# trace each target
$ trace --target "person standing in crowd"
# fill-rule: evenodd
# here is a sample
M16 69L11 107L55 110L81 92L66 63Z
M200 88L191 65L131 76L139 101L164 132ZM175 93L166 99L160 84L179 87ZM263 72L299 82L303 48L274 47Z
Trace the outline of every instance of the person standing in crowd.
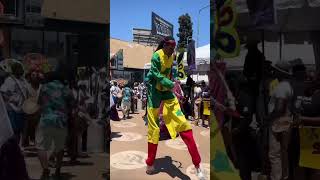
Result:
M244 68L243 69L243 73L249 82L251 95L251 99L255 104L255 108L253 112L256 116L257 121L260 122L260 116L258 112L257 113L258 100L262 75L262 69L263 63L265 60L265 58L263 54L258 48L258 41L251 41L245 46L248 50L248 52L245 58Z
M142 108L144 111L146 109L146 105L147 101L146 102L147 96L147 89L145 85L143 84L145 83L140 83L142 84L141 87L141 91L140 95L141 93Z
M304 98L304 101L302 101L301 105L302 113L301 111L301 116L299 118L301 125L306 126L310 126L319 128L320 126L320 85L319 81L320 75L319 73L317 76L318 79L313 80L312 86L308 89L308 93L307 97L309 98ZM310 180L318 180L319 176L320 170L316 169L308 168L304 168L305 175L305 179Z
M68 150L67 148L68 154L68 155L70 158L70 164L74 164L77 162L78 154L78 145L79 135L78 128L76 128L80 125L77 122L77 116L75 115L76 116L69 115L68 118L68 127L67 144ZM79 88L76 81L71 81L70 84L70 89L72 92L72 98L77 102ZM55 156L56 155L52 154L49 159L49 163L50 165L54 163ZM76 111L78 107L79 106L75 106L74 108L73 106L73 111L77 112ZM53 167L55 166L53 165L52 165Z
M306 79L306 68L302 62L300 62L292 67L292 71L293 77L290 83L293 89L294 96L293 97L293 113L298 116L302 113L301 108L301 102L305 95L306 85L305 81ZM291 130L289 147L290 151L288 152L289 156L289 165L290 175L289 179L293 179L296 175L298 173L296 173L299 167L300 153L300 139L299 128L294 126Z
M118 83L115 81L114 81L112 86L110 90L111 95L112 94L113 101L117 106L118 102L118 97L117 99L119 92L120 94L120 88L118 87Z
M190 73L187 78L186 84L187 88L186 87L187 91L186 95L187 93L187 97L192 97L193 92L192 91L195 83L193 79L192 80Z
M23 76L24 74L24 70L22 64L18 63L14 63L11 68L12 68L12 76L8 76L5 81L0 88L3 97L6 104L6 108L10 119L11 125L12 127L19 144L20 144L21 134L23 131L25 124L25 114L22 109L23 104L28 97L29 91L28 93L27 82Z
M124 119L129 118L131 104L132 102L132 90L130 89L128 84L126 84L122 92L123 94L122 99L122 103L123 119L126 120Z
M133 88L133 113L137 111L138 109L138 101L140 98L140 94L138 86L138 84L139 83L135 82Z
M51 148L54 143L54 149L53 151L57 158L55 175L58 177L60 176L64 151L64 147L66 139L67 134L68 120L68 116L74 105L74 101L71 90L69 88L65 83L65 77L57 72L51 72L46 74L46 83L42 86L39 97L39 104L41 108L41 116L36 135L36 142L38 150L39 159L41 163L43 170L42 174L41 179L48 179L50 175L50 171L48 166L48 162L47 153Z
M199 179L203 180L204 176L200 168L201 157L193 137L192 128L189 122L187 121L182 112L177 98L172 91L174 84L170 79L172 66L174 58L173 54L176 46L176 43L173 37L165 37L159 44L158 48L155 51L151 60L151 67L146 78L146 82L149 83L148 90L148 102L147 106L148 126L148 156L146 161L147 167L146 173L151 174L155 173L154 162L156 155L160 133L160 129L158 125L159 113L159 108L162 101L164 105L163 116L165 123L168 128L171 138L175 139L178 132L186 144L196 169L196 174Z
M7 113L6 106L4 101L1 95L0 96L0 115L1 113L0 120L0 175L0 179L3 180L29 180L28 174L25 161L19 145L16 138L15 138L13 129L12 129L9 117Z
M270 124L269 131L269 158L271 167L271 171L270 176L271 180L284 180L289 179L289 172L288 149L291 130L292 118L292 113L290 104L292 100L293 96L293 90L290 82L279 76L278 78L280 82L271 93L271 96L269 104L269 120ZM291 68L290 64L286 62L278 62L275 66L284 71L289 73Z
M194 119L197 120L200 118L200 112L201 100L201 96L202 92L201 88L199 84L196 84L195 88L194 89Z
M117 106L117 97L115 97L112 91L112 89L115 85L115 83L109 82L113 84L112 85L110 89L110 119L115 121L119 121L120 120L116 106Z
M35 133L38 121L39 121L40 115L39 110L37 110L37 111L31 114L26 114L26 122L24 134L23 139L23 146L25 147L29 146L29 142L30 140L35 143ZM33 71L32 71L27 75L29 84L28 82L28 87L30 94L30 95L29 99L33 101L36 105L37 104L40 90L41 89L41 85L40 83L43 79L43 74L41 71L37 71L35 70Z
M255 167L259 166L260 162L258 147L256 143L256 138L253 130L250 126L252 120L252 112L254 104L250 100L249 86L247 80L241 79L231 85L230 84L230 89L235 96L236 100L236 110L241 114L241 118L232 117L232 141L236 156L237 163L240 174L241 180L252 180L252 173L255 169Z
M201 96L200 111L199 118L201 118L202 122L202 126L204 126L204 118L205 120L204 113L204 101L209 99L210 98L209 95L209 89L204 80L203 82L202 80L201 85Z

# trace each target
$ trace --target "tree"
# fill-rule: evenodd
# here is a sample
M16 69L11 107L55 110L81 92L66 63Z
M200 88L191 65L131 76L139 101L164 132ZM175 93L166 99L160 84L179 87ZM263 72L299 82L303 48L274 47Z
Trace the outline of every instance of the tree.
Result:
M193 23L192 24L191 18L187 12L185 15L181 15L179 18L178 22L180 27L179 29L179 33L176 35L179 37L178 46L179 49L183 48L187 48L187 44L192 40L193 31L192 27Z

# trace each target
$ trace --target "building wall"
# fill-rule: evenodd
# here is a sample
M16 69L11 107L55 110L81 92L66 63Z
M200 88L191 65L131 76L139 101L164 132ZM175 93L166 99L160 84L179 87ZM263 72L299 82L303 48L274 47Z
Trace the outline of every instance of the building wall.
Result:
M34 24L30 27L30 22L27 15L30 11L25 14L17 14L21 17L27 17L13 20L0 18L0 28L5 32L6 38L6 42L3 48L5 58L14 58L20 60L28 53L39 53L45 55L51 65L55 68L57 68L58 64L71 74L75 74L76 70L76 66L94 66L99 67L108 65L107 61L107 57L109 57L109 31L108 16L109 12L108 1L106 6L104 6L105 1L101 4L103 7L105 13L91 13L91 11L87 11L80 16L79 14L68 11L71 13L64 15L63 9L67 7L69 8L75 6L66 6L69 2L64 1L66 5L51 6L51 8L60 7L62 12L59 17L66 17L67 20L55 18L57 19L46 18L41 16L40 11L32 12L35 19L43 19L42 24ZM18 11L24 12L23 0L17 0L19 9ZM88 9L95 8L98 2L91 1L87 1L93 4L88 5ZM84 7L85 1L80 1L79 0L80 9ZM87 18L83 18L87 13L91 14ZM49 3L54 1L46 0L44 4ZM103 23L102 23L101 19L107 17ZM48 7L44 5L44 9Z
M44 0L42 8L42 15L45 17L55 19L69 20L87 22L105 24L109 24L110 20L110 0L102 0L104 1L98 0Z

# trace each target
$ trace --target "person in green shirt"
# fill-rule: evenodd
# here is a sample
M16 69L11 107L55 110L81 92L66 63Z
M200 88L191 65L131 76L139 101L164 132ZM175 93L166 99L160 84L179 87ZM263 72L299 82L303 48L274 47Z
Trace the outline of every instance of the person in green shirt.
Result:
M159 108L162 101L163 105L163 118L166 126L172 139L176 138L178 132L187 146L193 162L196 168L199 179L204 179L204 175L201 171L200 166L201 158L194 140L190 123L186 119L181 109L177 98L172 91L174 84L172 76L172 67L174 59L174 55L173 55L176 45L176 43L173 37L165 37L159 44L158 48L154 53L151 60L151 68L147 75L145 80L148 86L147 101L148 132L148 157L146 161L147 167L146 174L151 174L155 173L154 164L160 134L159 123Z

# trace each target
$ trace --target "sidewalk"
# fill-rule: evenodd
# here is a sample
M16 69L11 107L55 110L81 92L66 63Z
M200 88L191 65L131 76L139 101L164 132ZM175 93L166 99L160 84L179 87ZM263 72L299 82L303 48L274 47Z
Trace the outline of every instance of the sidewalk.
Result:
M154 175L148 175L145 173L146 167L145 160L147 156L147 126L145 126L142 117L144 115L144 111L136 114L131 114L132 118L127 120L115 121L111 121L112 140L111 144L110 155L111 174L110 176L112 180L138 179L143 180L162 180L171 179L196 180L195 171L188 151L184 143L180 137L175 140L160 141L159 143L155 165L157 169L161 169L159 173ZM204 173L207 179L210 179L209 175L210 139L210 131L206 128L193 126L193 132L195 140L198 146L202 161L201 165Z
M89 157L85 158L78 158L79 163L76 165L72 165L68 164L69 158L67 157L64 158L63 167L61 168L62 178L58 180L105 180L108 174L107 167L109 164L108 159L108 155L105 153L94 153L89 155ZM39 180L42 172L42 170L39 159L37 158L37 154L34 148L28 148L25 152L26 155L25 159L30 179L33 180ZM54 174L54 169L51 168L51 174ZM55 178L51 177L52 180L56 180Z

